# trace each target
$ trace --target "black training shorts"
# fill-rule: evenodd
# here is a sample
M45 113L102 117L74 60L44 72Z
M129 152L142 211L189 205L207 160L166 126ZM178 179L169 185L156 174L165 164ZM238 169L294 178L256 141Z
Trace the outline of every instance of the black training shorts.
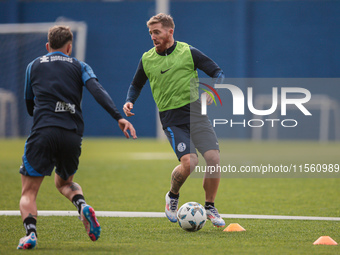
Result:
M34 131L30 134L26 142L23 158L23 163L20 169L20 173L27 176L50 176L55 166L56 168L56 172L62 179L66 180L77 171L79 162L79 157L81 153L81 147L82 137L73 131L64 129L59 127L45 127Z
M210 150L219 150L219 146L216 134L209 120L206 118L204 121L181 125L175 126L167 127L164 131L173 149L177 156L179 161L182 156L191 153L197 154L196 149L203 155L206 152Z

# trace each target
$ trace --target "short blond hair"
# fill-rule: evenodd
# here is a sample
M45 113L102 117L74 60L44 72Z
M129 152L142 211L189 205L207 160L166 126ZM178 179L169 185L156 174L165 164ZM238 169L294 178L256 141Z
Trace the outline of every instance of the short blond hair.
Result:
M162 13L160 13L156 15L151 17L147 23L147 27L154 24L161 23L163 27L171 28L174 29L175 27L175 25L173 19L170 15Z

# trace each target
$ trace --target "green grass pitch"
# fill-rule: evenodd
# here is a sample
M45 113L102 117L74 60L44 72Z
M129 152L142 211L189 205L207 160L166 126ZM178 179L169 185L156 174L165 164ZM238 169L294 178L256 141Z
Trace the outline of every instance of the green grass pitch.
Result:
M245 232L228 233L216 228L208 221L200 232L191 233L183 231L177 224L172 224L165 218L118 218L98 217L102 227L102 234L98 242L92 242L86 234L82 224L76 217L38 217L38 247L33 253L41 254L205 254L340 254L340 246L314 246L313 243L319 236L328 235L340 244L340 221L332 221L225 219L227 224L237 222L245 228ZM107 138L97 139L84 137L79 169L74 180L82 185L86 201L98 211L139 211L162 212L164 208L164 196L169 188L171 171L178 163L168 143L149 139L128 140ZM224 173L215 203L221 214L247 214L340 217L340 183L339 174L332 178L262 178L228 178ZM221 163L235 166L269 164L273 165L310 164L339 164L340 143L298 142L256 142L232 141L221 141ZM0 140L0 210L19 210L19 203L21 188L19 169L24 148L25 139ZM0 254L17 254L21 252L16 250L19 239L25 234L20 216L0 216ZM74 206L58 193L54 185L53 177L46 177L42 185L37 201L39 210L75 210ZM191 200L204 204L204 195L201 178L188 178L181 191L180 205Z

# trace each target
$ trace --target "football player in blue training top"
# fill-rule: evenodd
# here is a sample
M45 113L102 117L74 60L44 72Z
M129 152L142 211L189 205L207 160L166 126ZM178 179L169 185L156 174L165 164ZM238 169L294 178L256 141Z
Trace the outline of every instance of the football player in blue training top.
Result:
M37 233L36 229L37 213L36 197L42 182L45 176L50 176L55 166L55 184L57 189L77 207L80 217L91 240L96 241L100 236L101 229L92 207L86 204L81 186L73 181L73 177L78 168L84 125L81 106L83 86L87 88L96 100L118 123L119 127L127 138L132 137L137 138L135 129L132 124L121 116L110 96L98 81L96 76L90 66L70 56L72 51L73 35L69 27L61 26L54 26L49 29L46 47L48 54L37 58L28 65L25 80L25 97L28 114L34 117L30 135L26 141L22 164L20 170L22 182L22 193L20 201L20 210L26 232L26 236L20 239L17 249L30 249L35 247L37 243Z

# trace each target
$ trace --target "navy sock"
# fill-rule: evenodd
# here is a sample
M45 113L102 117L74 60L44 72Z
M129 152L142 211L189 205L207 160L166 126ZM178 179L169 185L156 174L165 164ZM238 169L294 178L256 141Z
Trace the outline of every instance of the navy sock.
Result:
M35 218L31 217L28 217L24 219L23 224L26 231L26 236L30 235L33 231L37 236L36 226L36 222L37 222Z
M79 215L81 211L82 204L86 204L85 200L83 195L79 194L75 195L72 199L72 202L77 208Z
M205 209L207 209L210 205L214 207L214 202L205 202Z
M175 194L170 191L169 194L170 199L171 198L174 198L178 199L179 198L179 194Z

